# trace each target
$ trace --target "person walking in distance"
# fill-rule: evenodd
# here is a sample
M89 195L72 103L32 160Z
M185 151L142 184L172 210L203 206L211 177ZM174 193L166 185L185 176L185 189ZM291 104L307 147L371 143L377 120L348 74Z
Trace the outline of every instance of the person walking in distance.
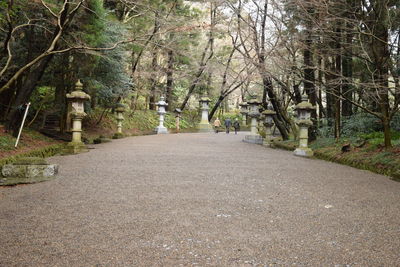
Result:
M214 125L215 134L216 133L220 132L219 131L220 126L221 128L221 123L219 119L220 118L216 118L216 120L215 120L213 125Z
M226 128L226 133L229 134L231 125L232 123L230 118L226 118L224 122L224 124Z
M240 124L237 118L236 118L233 124L234 130L235 130L235 134L237 134L237 133L240 129Z

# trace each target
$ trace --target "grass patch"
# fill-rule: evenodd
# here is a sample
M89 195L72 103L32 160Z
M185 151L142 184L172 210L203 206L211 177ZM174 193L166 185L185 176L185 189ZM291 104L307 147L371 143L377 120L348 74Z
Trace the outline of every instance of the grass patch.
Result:
M4 135L0 136L0 150L7 151L13 150L14 149L15 141L16 143L16 138L10 135Z
M393 148L388 149L384 149L381 142L376 140L384 141L372 134L369 139L365 140L364 145L360 146L360 142L358 138L342 139L337 142L332 138L321 138L310 144L310 147L313 149L315 158L326 160L362 169L389 176L396 180L400 181L400 145L394 145ZM297 147L297 142L293 140L286 141L274 141L274 147L280 148L293 151ZM342 147L346 144L350 144L350 152L342 152Z
M59 154L64 147L64 144L55 144L47 146L24 153L19 154L12 156L0 159L0 169L3 165L12 163L23 157L37 157L44 158L53 156Z
M123 130L124 136L137 136L153 134L155 129L159 124L159 116L156 111L150 110L137 110L133 112L129 111L124 113ZM85 118L83 137L88 140L89 144L93 142L93 140L98 139L100 135L111 139L117 130L116 127L117 124L116 115L109 113L102 118L101 123L97 124L102 112L101 110L95 110L90 115ZM198 122L198 116L197 112L191 111L183 111L180 123L181 132L193 132ZM174 113L169 112L165 116L164 126L169 129L171 133L175 132L175 122L176 118Z

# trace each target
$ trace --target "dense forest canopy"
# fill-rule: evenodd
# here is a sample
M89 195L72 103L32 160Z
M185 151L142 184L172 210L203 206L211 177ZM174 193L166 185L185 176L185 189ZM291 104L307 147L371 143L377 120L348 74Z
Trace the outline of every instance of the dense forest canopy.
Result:
M197 108L197 99L207 93L212 99L209 119L253 95L258 95L265 110L270 103L276 112L275 125L284 139L296 134L297 128L294 122L293 106L301 101L301 94L307 94L311 103L318 107L312 115L314 126L310 134L311 141L321 134L337 137L352 134L354 130L368 132L383 131L386 148L392 145L392 132L399 130L398 113L400 98L400 38L399 11L400 1L396 0L213 0L207 1L151 0L7 0L0 2L0 119L11 130L16 131L20 123L24 104L31 100L35 113L51 112L62 114L60 129L64 130L67 108L65 95L72 90L78 78L84 82L84 90L93 97L87 112L110 109L120 102L128 104L131 110L142 109L155 110L155 103L162 94L166 97L170 111L178 107L183 110Z

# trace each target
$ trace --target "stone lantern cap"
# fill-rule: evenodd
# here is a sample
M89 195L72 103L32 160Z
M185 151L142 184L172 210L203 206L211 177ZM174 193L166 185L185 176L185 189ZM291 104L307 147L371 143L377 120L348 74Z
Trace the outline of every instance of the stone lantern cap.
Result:
M262 119L265 121L263 122L265 126L272 127L273 125L273 116L277 113L271 108L273 107L269 105L267 109L262 111Z
M126 111L127 108L125 104L119 103L117 103L115 107L115 111L117 112L121 112L121 113Z
M276 114L276 112L272 110L268 109L266 111L265 109L262 113L262 115L267 116L272 116Z
M165 102L165 100L164 96L161 96L160 99L161 100L157 102L156 105L157 106L161 107L164 106L168 106L168 103Z
M302 102L297 105L296 104L295 110L299 112L303 111L304 112L310 112L311 114L311 111L316 109L316 107L312 105L312 104L308 102L308 98L307 95L303 95L302 98ZM301 126L305 126L308 127L312 125L313 124L311 120L309 119L300 118L296 123Z
M246 103L249 105L258 105L262 103L256 99L258 98L256 98L256 97L252 97L252 99L251 99Z
M250 109L248 113L249 116L253 118L258 118L260 115L259 109L257 107L255 110L255 106L256 107L262 103L256 99L258 98L254 97L252 99L247 102L248 103L250 107L248 108Z
M82 84L79 79L78 81L75 85L75 90L70 93L69 93L66 95L67 99L72 100L79 100L83 101L92 99L91 98L90 95L89 95L82 90L83 88L83 84Z
M241 114L246 115L248 112L248 106L249 106L247 102L243 102L239 104L240 108L241 108L240 111Z
M177 107L174 111L176 115L174 116L177 117L181 117L182 110L178 108Z
M316 107L312 105L312 104L308 102L308 97L307 95L303 95L302 98L302 102L298 104L295 106L295 110L315 110L316 108Z
M202 96L199 101L200 102L207 102L207 103L211 102L211 99L207 96Z

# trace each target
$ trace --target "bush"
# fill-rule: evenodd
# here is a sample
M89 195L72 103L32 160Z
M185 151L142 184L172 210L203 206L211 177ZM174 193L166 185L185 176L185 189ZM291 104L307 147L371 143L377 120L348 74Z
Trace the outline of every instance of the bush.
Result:
M382 123L378 118L368 113L360 112L348 117L342 117L341 137L352 137L357 136L361 134L367 134L372 132L376 132L383 131ZM318 135L321 137L331 138L334 137L334 121L330 120L326 120L323 122L323 126L318 129ZM392 123L400 129L400 115L398 119ZM327 125L330 124L331 126Z
M359 136L367 140L374 139L384 139L384 133L382 132L370 132L372 133L364 134L359 134ZM400 139L400 132L391 131L391 135L393 140Z
M366 113L358 113L348 117L344 117L342 120L342 137L351 137L356 135L382 131L383 130L381 121L376 117L370 114Z
M332 126L326 125L327 123L326 121L323 126L318 128L317 130L317 134L319 137L326 138L333 138L334 136L334 127Z

